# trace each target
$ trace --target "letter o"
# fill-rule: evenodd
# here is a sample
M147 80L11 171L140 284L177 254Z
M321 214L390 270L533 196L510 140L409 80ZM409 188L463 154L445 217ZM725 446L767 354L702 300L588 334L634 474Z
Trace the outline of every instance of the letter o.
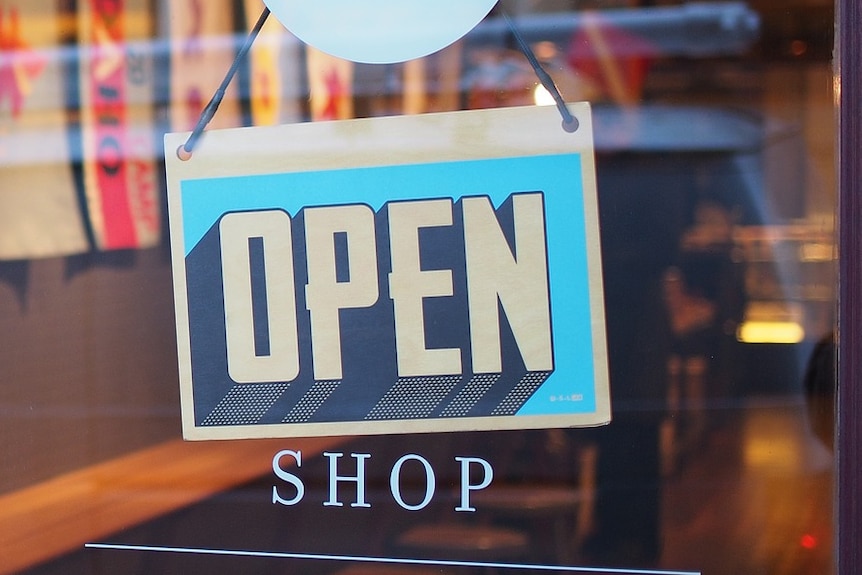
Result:
M398 504L403 508L412 511L420 510L426 507L433 498L436 487L436 478L431 464L424 458L415 454L408 454L403 456L394 464L390 474L390 489L393 497ZM401 495L400 484L400 479L401 469L404 463L409 460L419 461L423 465L426 475L426 489L424 498L418 505L412 505L406 503Z

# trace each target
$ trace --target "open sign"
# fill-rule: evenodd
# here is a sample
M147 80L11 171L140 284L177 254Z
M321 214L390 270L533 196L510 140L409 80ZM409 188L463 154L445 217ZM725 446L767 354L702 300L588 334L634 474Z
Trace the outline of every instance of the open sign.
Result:
M452 199L420 200L387 204L379 234L373 210L364 204L304 208L293 221L284 210L227 213L219 222L219 240L223 277L228 375L238 383L295 381L301 373L299 337L310 339L310 364L314 381L344 379L342 311L375 307L384 290L389 300L380 317L368 317L368 323L384 322L394 330L395 372L398 378L464 374L460 348L427 348L424 302L427 298L455 297L454 266L462 270L466 285L456 291L467 294L467 313L454 314L469 322L472 373L503 373L499 306L510 326L526 370L534 373L553 370L542 194L532 193L510 198L516 259L487 197L462 198L459 204L461 234L446 245L464 247L452 257L451 268L422 270L420 230L454 227ZM295 227L304 238L297 257L307 279L304 285L296 285L293 236ZM300 334L298 317L308 310L307 332ZM298 294L304 289L305 303L297 309ZM389 257L378 266L378 255L385 251ZM338 236L344 247L339 265ZM382 279L381 268L392 270ZM378 242L389 242L378 251Z
M190 162L167 158L185 435L191 439L597 425L609 419L600 267L591 139L588 120L574 135L562 131L552 109L515 109L212 132ZM182 135L168 135L167 150L182 144ZM535 132L548 133L548 141L536 141ZM588 109L578 105L575 109L587 121Z

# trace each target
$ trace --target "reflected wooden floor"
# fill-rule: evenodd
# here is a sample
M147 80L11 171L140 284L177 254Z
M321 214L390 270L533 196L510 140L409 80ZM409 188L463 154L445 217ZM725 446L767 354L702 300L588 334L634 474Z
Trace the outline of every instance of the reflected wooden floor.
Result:
M785 575L822 575L832 573L833 461L831 454L809 432L801 404L771 401L752 404L749 408L720 416L721 422L706 435L694 453L681 462L678 471L666 480L664 495L664 549L661 566L670 569L694 569L706 574Z
M79 550L84 544L193 504L260 476L270 468L270 457L283 445L277 440L196 443L177 440L132 453L126 456L84 468L0 497L0 575L11 574L71 551ZM344 440L337 438L304 439L301 444L308 452L317 452Z

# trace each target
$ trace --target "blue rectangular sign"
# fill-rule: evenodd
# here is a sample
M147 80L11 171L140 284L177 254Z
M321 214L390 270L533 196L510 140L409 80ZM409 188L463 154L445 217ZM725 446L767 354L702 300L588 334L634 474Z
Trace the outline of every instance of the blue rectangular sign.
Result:
M190 161L168 158L171 229L185 436L194 439L556 427L603 424L610 420L594 172L588 106L571 106L581 124L576 134L565 133L544 108L525 108L212 132ZM179 134L166 137L166 150L176 149L185 139Z

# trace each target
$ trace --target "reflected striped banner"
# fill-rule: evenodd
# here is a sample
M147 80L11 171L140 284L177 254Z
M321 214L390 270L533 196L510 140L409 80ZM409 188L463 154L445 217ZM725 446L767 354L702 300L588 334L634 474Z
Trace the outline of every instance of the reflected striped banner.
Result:
M81 137L83 141L86 211L96 248L105 250L148 247L158 243L160 236L160 215L155 159L160 153L156 147L154 128L154 66L152 53L137 49L136 42L151 37L153 28L152 11L148 0L89 0L78 3L78 18L80 54Z

